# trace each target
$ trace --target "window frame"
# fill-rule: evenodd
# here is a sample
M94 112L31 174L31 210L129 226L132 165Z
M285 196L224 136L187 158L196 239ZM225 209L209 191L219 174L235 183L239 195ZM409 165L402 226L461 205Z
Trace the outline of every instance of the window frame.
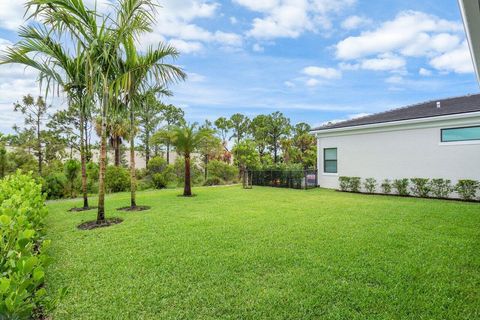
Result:
M464 142L479 141L480 143L480 138L468 139L459 140L455 140L445 141L443 135L444 131L448 130L461 129L476 128L480 128L480 125L474 125L472 126L455 127L445 128L441 128L440 131L440 142L443 143L459 143Z
M338 174L338 149L337 147L333 147L331 148L323 148L323 173L326 174ZM334 160L327 160L325 156L327 150L335 150L336 152L336 159ZM327 161L335 161L336 164L335 169L337 169L333 172L329 171L326 171L326 165Z

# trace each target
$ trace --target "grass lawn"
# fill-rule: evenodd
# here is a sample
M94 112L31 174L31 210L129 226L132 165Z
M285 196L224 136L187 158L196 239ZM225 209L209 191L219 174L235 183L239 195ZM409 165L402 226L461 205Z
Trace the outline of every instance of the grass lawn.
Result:
M234 187L195 188L196 198L177 197L181 190L146 191L138 194L138 204L153 206L149 212L115 212L115 208L129 205L129 193L117 194L107 197L107 217L123 217L124 223L101 229L81 231L75 228L80 222L95 219L95 210L77 213L66 212L74 205L81 205L80 200L51 202L48 220L49 236L53 243L50 251L53 261L47 272L47 287L52 291L68 285L69 293L54 312L54 319L472 319L480 319L480 205L474 203L352 194L316 189L310 191L256 187L249 191Z

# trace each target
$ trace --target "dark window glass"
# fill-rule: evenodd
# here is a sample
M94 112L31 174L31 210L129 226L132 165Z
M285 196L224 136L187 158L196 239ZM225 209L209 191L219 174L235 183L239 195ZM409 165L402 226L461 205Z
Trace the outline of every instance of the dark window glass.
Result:
M337 148L325 148L324 151L324 172L327 173L337 173Z
M441 129L441 141L444 142L467 141L476 140L480 140L480 126L471 126L473 127L453 128L445 129Z

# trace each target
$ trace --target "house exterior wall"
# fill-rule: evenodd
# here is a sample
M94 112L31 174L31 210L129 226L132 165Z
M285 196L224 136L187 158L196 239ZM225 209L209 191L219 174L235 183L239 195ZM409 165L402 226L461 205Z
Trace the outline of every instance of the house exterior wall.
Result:
M469 179L480 180L480 141L441 143L440 138L440 129L445 128L480 125L480 114L469 117L463 117L455 119L454 117L426 120L419 123L411 123L407 122L394 125L363 126L360 128L317 133L319 185L326 188L338 188L338 176L357 176L363 178L373 177L379 182L384 179L409 178L438 178L451 179L453 184L460 179ZM323 162L323 148L337 148L337 174L324 173Z

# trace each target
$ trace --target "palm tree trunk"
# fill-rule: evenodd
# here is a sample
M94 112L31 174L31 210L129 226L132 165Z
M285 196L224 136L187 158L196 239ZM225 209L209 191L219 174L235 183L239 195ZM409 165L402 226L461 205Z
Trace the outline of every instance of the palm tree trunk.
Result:
M191 190L191 182L190 163L190 154L185 154L185 175L184 192L183 196L190 196L192 195Z
M130 164L131 186L131 206L132 208L136 207L136 182L135 161L135 148L134 141L135 137L134 132L134 113L132 109L133 107L134 106L130 105L131 110L130 111ZM132 102L129 103L132 104Z
M108 92L103 94L102 108L101 129L100 159L99 164L99 187L98 202L97 223L103 223L105 220L105 178L106 164L107 142L106 132L107 122L107 115L108 99L109 97Z
M145 134L145 155L146 165L147 167L150 159L150 145L149 143L150 135L148 131Z
M114 165L118 167L120 166L120 161L121 163L120 156L120 140L121 138L119 136L115 136L114 139L113 144L114 142Z
M86 209L88 208L87 182L86 165L85 147L84 143L85 143L84 129L85 123L83 112L84 111L80 110L80 148L81 168L82 182L83 204L83 208Z

